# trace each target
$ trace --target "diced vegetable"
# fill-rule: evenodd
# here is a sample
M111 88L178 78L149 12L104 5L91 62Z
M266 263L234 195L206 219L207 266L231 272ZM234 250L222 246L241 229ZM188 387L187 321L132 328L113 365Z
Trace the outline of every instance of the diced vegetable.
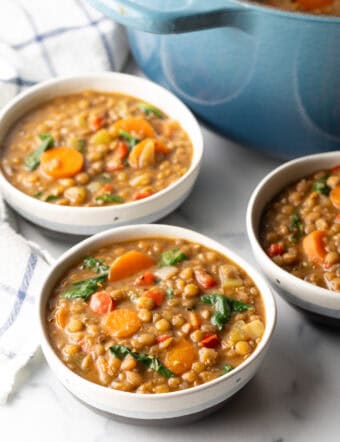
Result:
M150 191L147 192L139 192L135 194L133 198L134 200L138 200L146 198L152 195L154 193Z
M250 305L242 302L220 294L208 294L201 296L201 300L204 304L214 305L215 309L215 312L211 319L212 324L216 326L220 330L223 328L224 324L228 322L231 316L231 312L240 312L248 310L254 307Z
M199 344L201 347L212 348L217 348L220 343L220 341L217 335L218 334L208 334L210 335L206 335L199 343Z
M273 258L273 257L282 255L284 253L284 249L283 249L282 245L278 244L271 244L271 246L267 249L267 253L269 257Z
M161 306L164 301L166 294L165 290L161 288L157 287L155 287L145 292L144 295L152 299L157 307Z
M246 334L248 339L256 340L257 339L262 338L264 331L264 326L263 322L259 319L255 319L255 320L245 324L243 328Z
M155 343L159 343L158 344L163 342L170 338L170 336L168 335L162 335L157 337L156 337L155 341L157 342Z
M157 269L155 272L155 274L159 279L164 280L170 279L170 278L178 273L178 268L174 266L168 266Z
M78 173L82 170L84 161L83 156L80 152L75 149L67 147L58 147L56 148L51 148L43 152L40 157L41 165L43 169L46 174L55 178L63 178L72 177Z
M202 269L197 269L193 271L197 282L202 288L207 289L214 287L217 283L217 282L209 273Z
M155 162L155 144L152 140L147 138L134 146L131 151L128 158L128 162L131 168L143 168L152 166Z
M324 240L325 232L319 230L315 230L310 233L304 237L302 244L304 252L308 260L314 263L318 264L322 264L326 255Z
M199 328L201 324L201 319L199 315L196 312L190 311L189 316L189 321L193 329L195 330Z
M186 255L177 248L175 248L161 254L161 256L158 265L160 266L158 267L170 266L175 265L187 259Z
M164 376L169 378L175 375L168 369L156 358L143 353L132 352L129 348L123 345L115 345L110 347L110 350L113 355L121 359L128 355L132 356L136 360L141 363L148 368L149 368Z
M114 303L111 297L108 292L104 291L100 291L95 293L90 297L89 306L92 311L96 313L101 315L106 314L113 310L115 307Z
M64 329L66 325L69 318L69 310L64 307L59 307L55 314L55 318L57 326L61 329Z
M117 148L115 149L115 153L119 159L124 159L128 156L129 150L127 144L124 142L119 142Z
M327 173L326 175L325 175L319 179L314 181L312 185L313 192L314 191L324 195L328 196L331 190L331 189L327 184L327 180L329 176Z
M99 129L91 138L91 142L96 145L104 144L108 144L112 141L112 137L107 129Z
M43 192L41 191L36 192L33 196L35 198L40 198L43 194Z
M201 296L201 300L204 304L214 305L215 309L215 313L211 316L211 323L216 326L220 330L222 330L225 323L228 322L231 316L231 308L228 302L227 298L222 295L218 294L209 294Z
M62 297L72 299L81 298L86 301L98 288L102 287L103 283L107 280L107 275L104 274L96 277L83 280L73 283L68 290L61 295Z
M192 343L188 340L184 338L181 338L167 351L165 359L165 366L172 371L175 375L180 375L189 370L190 370L193 363L197 358L197 352Z
M95 271L96 273L105 274L107 275L109 270L109 266L105 265L103 260L101 259L97 259L90 256L87 256L83 261L83 263L81 267L83 269L89 269Z
M150 256L136 250L132 250L127 252L119 257L117 257L110 267L109 278L111 282L127 278L133 275L154 265L155 261Z
M136 145L140 142L140 139L135 137L126 131L122 129L119 130L119 135L125 139L128 143L128 145L130 150Z
M40 137L41 143L37 149L36 149L28 155L25 161L25 165L28 170L33 171L39 166L42 153L53 146L54 145L54 141L53 137L49 134L39 134L39 139Z
M156 280L155 275L151 272L145 272L145 273L139 276L134 283L134 285L139 286L147 286L155 284Z
M141 139L149 137L155 137L155 132L153 128L149 122L145 119L141 117L130 117L128 118L122 119L113 124L113 129L117 134L121 135L120 131L123 131L135 135Z
M111 203L115 203L119 204L124 202L124 200L121 196L109 193L105 193L96 197L96 201L98 202Z
M331 201L335 208L340 209L340 186L336 186L336 187L332 189L329 196Z
M167 288L166 291L166 295L167 299L172 299L174 296L174 290L171 288Z
M162 112L157 108L147 103L141 102L139 103L138 104L139 108L147 115L152 114L157 117L162 119L164 116Z
M107 314L103 322L103 326L107 333L115 337L120 338L126 338L131 336L139 330L142 324L141 320L139 319L138 314L134 311L129 309L121 308L122 309L117 309Z
M51 195L47 195L45 199L46 202L55 201L53 200L57 200L61 197L59 195L55 195L49 194Z
M95 132L99 130L104 124L105 120L104 116L100 115L91 115L89 118L89 127L91 131Z
M219 275L222 287L227 290L236 288L242 285L243 284L242 280L237 272L237 271L233 265L227 264L225 264L220 266L219 271Z
M231 365L227 364L223 366L223 371L222 375L226 374L233 370L235 368Z

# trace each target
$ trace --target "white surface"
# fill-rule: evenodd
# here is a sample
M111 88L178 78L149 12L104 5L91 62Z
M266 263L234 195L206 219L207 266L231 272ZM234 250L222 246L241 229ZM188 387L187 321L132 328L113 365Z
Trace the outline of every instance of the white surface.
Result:
M220 411L195 423L184 425L167 424L163 427L142 427L119 423L96 414L77 402L63 387L49 369L40 352L20 375L18 390L10 398L7 406L0 408L1 440L8 442L25 442L31 440L38 442L135 442L223 442L318 442L324 440L328 442L339 442L340 432L339 405L340 399L339 353L340 333L313 326L278 297L278 324L272 344L261 369L254 379ZM245 233L245 216L247 201L256 184L270 170L279 163L260 154L236 145L204 129L206 150L201 172L192 194L177 212L167 217L164 222L192 228L220 241L254 263ZM60 242L49 238L24 221L20 220L21 231L30 239L38 241L56 257L71 245L70 241Z

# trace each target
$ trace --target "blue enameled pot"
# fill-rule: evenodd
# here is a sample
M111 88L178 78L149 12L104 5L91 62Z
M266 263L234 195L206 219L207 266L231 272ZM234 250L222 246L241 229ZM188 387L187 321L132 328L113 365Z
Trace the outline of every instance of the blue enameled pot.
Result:
M251 3L228 0L88 0L99 10L127 27L131 49L138 64L148 77L170 89L186 102L201 119L226 136L281 158L289 158L311 153L340 149L340 18L287 12Z

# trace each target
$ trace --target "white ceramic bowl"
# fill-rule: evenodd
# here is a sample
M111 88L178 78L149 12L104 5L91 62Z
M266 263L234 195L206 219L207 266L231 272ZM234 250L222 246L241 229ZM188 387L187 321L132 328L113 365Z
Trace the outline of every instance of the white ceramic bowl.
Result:
M162 87L148 80L127 74L105 72L54 79L40 84L19 95L6 106L0 113L0 147L4 138L13 124L32 108L54 97L79 92L83 90L90 89L108 92L116 92L133 96L153 104L178 121L189 136L193 145L193 158L189 169L180 179L161 191L143 200L118 205L98 207L72 207L49 204L29 196L15 188L0 171L0 190L9 204L20 214L34 223L48 229L60 232L81 235L89 235L116 226L137 223L153 222L163 217L178 207L190 193L198 175L203 152L203 141L201 131L196 119L185 105L172 94Z
M298 307L315 315L315 319L322 319L322 317L340 319L340 294L314 285L294 276L277 265L269 258L263 249L259 241L259 227L261 218L265 207L272 199L277 194L286 186L291 183L318 170L331 168L340 163L340 151L325 153L307 156L288 162L277 168L267 175L258 185L255 189L250 199L247 210L247 231L251 246L256 259L264 272L281 296L289 302Z
M156 225L139 225L116 228L96 235L78 244L63 255L50 270L46 278L37 302L38 308L38 319L42 349L50 366L64 386L85 403L100 410L125 418L153 421L181 418L201 413L215 407L240 390L256 373L268 348L273 332L276 320L276 309L274 300L271 292L263 278L248 263L220 244L196 232L178 227L154 224ZM266 322L264 336L253 354L244 362L228 374L200 386L185 390L163 394L143 394L124 392L107 388L88 381L73 372L63 364L54 351L48 339L46 331L46 304L54 287L68 269L94 250L108 244L118 241L131 240L149 237L183 238L203 245L224 254L245 270L254 281L261 293L264 302Z

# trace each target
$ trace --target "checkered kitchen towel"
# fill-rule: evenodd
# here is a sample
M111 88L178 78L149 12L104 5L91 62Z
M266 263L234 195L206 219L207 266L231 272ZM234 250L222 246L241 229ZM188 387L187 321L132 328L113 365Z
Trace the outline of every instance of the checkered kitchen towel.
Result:
M122 28L87 6L85 2L80 0L0 0L0 106L27 87L54 76L108 70L121 70L128 56L127 42ZM48 256L35 245L26 240L15 231L15 220L11 218L0 196L0 380L0 403L5 403L15 383L15 377L20 368L24 366L37 349L38 339L34 324L34 298L39 289L42 279L48 270Z

